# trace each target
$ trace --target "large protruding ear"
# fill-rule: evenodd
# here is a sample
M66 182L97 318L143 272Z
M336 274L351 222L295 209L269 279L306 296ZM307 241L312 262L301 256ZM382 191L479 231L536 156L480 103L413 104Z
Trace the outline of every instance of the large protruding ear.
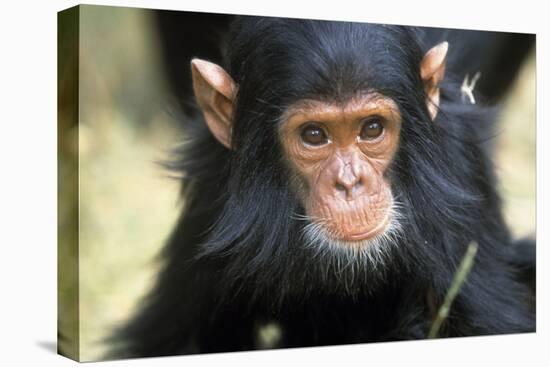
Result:
M231 134L232 130L234 101L237 90L236 84L226 71L216 64L206 61L194 58L191 62L194 93L199 105L203 112L207 124L210 130L216 139L227 148L231 148Z
M421 77L424 83L424 87L427 98L426 102L428 110L433 121L437 115L438 107L439 107L440 95L439 83L443 80L445 72L446 59L448 48L448 42L442 42L429 50L424 56L420 65L420 69Z

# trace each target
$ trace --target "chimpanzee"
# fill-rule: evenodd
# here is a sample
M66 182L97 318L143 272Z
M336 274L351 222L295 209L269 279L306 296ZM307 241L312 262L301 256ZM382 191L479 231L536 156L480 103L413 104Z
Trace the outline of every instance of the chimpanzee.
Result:
M196 58L191 61L192 85L199 110L185 127L189 138L169 167L182 173L183 212L163 252L164 266L140 311L115 334L122 346L113 353L118 356L149 356L356 343L425 338L468 244L475 240L479 247L472 269L438 335L442 337L528 332L535 330L535 317L529 302L533 297L512 258L517 251L503 219L499 195L486 141L491 137L495 110L463 98L462 75L455 75L447 56L454 43L442 42L428 46L425 30L409 27L359 23L244 16L232 20L220 51L223 58L220 64Z

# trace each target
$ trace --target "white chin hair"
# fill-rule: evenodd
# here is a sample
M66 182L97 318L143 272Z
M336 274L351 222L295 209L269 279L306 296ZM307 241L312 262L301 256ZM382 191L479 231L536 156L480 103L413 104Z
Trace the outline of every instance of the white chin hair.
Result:
M328 231L322 223L306 216L302 216L298 219L307 221L308 223L302 230L303 243L309 248L315 251L316 256L329 257L333 257L342 270L351 266L352 270L356 266L377 268L379 266L383 266L388 258L391 246L396 246L401 235L400 216L395 200L388 212L389 220L387 226L382 232L371 238L355 241L344 240L337 238Z

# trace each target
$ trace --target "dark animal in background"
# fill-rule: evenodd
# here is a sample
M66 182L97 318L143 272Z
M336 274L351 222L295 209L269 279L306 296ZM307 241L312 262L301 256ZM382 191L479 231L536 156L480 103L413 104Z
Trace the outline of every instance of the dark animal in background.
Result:
M474 240L480 245L474 266L443 325L440 336L460 336L528 332L536 328L529 300L534 296L525 281L522 265L534 268L533 256L525 255L521 264L513 261L518 251L504 222L486 142L492 135L493 110L463 99L460 89L466 67L450 58L452 47L467 48L467 44L440 42L442 30L355 23L237 16L229 24L223 16L213 17L222 29L228 24L228 33L220 32L219 49L207 48L210 61L192 59L192 79L197 102L201 109L184 125L189 138L170 167L181 173L185 208L163 254L165 263L156 284L139 313L115 335L124 345L114 353L118 356L146 356L246 350L268 347L294 347L425 338L468 244ZM184 48L188 38L182 37L178 47ZM201 56L192 46L189 56ZM187 104L184 109L192 115L193 108ZM271 338L265 338L265 330L271 330ZM481 57L472 61L486 64Z

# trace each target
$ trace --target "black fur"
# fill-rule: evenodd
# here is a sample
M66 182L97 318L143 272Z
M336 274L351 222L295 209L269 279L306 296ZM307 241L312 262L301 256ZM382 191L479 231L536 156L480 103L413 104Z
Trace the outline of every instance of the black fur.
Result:
M425 338L431 323L434 307L440 305L469 242L477 241L479 249L472 272L458 296L440 336L459 336L527 332L535 330L534 316L526 301L530 292L509 260L512 241L502 217L494 173L485 143L490 137L494 111L460 101L460 77L447 70L438 118L430 121L418 65L427 47L421 31L406 27L274 18L240 17L231 24L225 56L224 66L239 85L233 131L233 150L227 150L212 137L199 115L186 128L191 140L178 151L178 159L170 167L184 174L182 181L185 208L176 228L163 253L164 267L142 310L115 336L124 345L115 351L115 356L149 356L258 349L257 329L268 322L276 322L282 332L278 348ZM288 175L275 129L285 108L303 98L344 101L360 92L375 90L396 100L403 118L399 150L388 173L401 216L402 237L395 246L390 246L383 267L361 266L353 262L344 266L328 253L319 255L304 246L300 233L303 223L292 218L304 212L288 186Z

